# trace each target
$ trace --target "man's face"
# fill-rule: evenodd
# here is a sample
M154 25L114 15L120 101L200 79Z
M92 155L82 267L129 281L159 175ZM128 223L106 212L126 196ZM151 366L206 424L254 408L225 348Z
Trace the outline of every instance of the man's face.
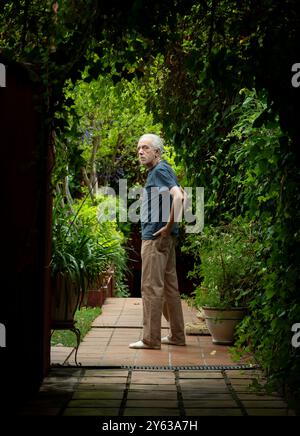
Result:
M158 150L154 149L151 144L151 139L146 138L139 141L137 148L137 149L139 160L141 164L150 168L154 165L156 161L159 156L159 154Z

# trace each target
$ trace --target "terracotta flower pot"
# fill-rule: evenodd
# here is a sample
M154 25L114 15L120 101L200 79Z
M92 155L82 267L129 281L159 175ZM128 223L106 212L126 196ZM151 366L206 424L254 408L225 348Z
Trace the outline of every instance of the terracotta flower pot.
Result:
M65 323L73 324L74 320L74 316L75 312L79 305L80 301L80 290L78 290L77 284L72 282L67 275L62 274L58 274L52 282L52 324Z
M246 308L242 307L238 308L225 309L221 309L213 307L203 307L203 310L207 327L212 337L212 342L215 344L228 345L232 345L234 342L234 335L235 329L238 323L242 320L246 313Z
M87 299L86 306L89 307L102 307L103 304L106 298L106 291L101 288L93 290L88 290L87 295Z

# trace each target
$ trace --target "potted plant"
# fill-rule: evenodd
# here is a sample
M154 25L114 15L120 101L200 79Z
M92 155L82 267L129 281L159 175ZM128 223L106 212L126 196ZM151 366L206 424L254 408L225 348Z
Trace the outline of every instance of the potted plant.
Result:
M207 227L202 234L195 236L189 246L184 249L193 254L195 258L194 270L189 273L190 277L201 279L194 292L194 303L198 309L202 308L208 329L212 336L213 343L220 344L232 344L234 340L234 332L236 326L246 313L249 298L257 283L257 276L258 264L256 258L256 241L253 235L251 224L236 220L229 224L216 227Z
M107 293L105 289L110 278L110 289L113 282L112 275L121 278L126 267L126 258L125 251L122 245L123 239L114 222L97 223L95 208L87 206L83 207L74 204L72 210L68 205L63 203L62 199L59 195L55 198L53 212L52 247L51 269L52 283L52 324L70 326L74 325L74 313L84 303L86 304L89 290L97 292L103 303ZM112 288L110 294L112 297Z
M93 203L89 197L84 203L77 201L72 205L79 218L88 223L89 234L93 234L98 246L97 251L105 250L104 255L106 261L101 263L100 273L93 280L89 282L86 297L84 303L88 306L101 306L107 297L112 297L119 293L118 288L123 285L124 275L127 269L127 253L123 245L126 240L125 236L116 220L103 220L99 219L99 214L103 208L103 204L106 200L105 195L97 193L94 197Z
M51 267L52 289L52 325L73 325L75 311L80 307L82 302L86 295L88 289L108 267L115 251L115 247L101 242L96 234L91 230L91 226L89 220L75 215L71 213L67 206L63 206L56 203L53 212L52 252Z
M113 297L115 292L114 275L114 270L112 266L109 266L106 270L102 271L100 275L89 287L86 300L85 305L89 307L101 307L104 303L107 297Z

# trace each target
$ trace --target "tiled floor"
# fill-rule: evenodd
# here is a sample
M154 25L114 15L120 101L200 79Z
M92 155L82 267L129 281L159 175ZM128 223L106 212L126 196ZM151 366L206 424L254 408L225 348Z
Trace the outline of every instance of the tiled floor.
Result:
M19 410L19 415L33 416L44 415L119 417L158 416L174 417L261 415L265 416L296 415L276 392L272 394L260 393L251 387L252 380L259 380L263 387L264 379L261 372L257 369L249 367L243 370L232 369L237 363L231 360L228 347L212 344L210 336L187 336L187 343L186 347L162 346L162 350L133 350L128 348L129 343L142 337L142 308L140 299L121 299L113 298L107 300L102 315L96 319L91 330L81 344L78 353L78 360L82 366L74 366L74 353L70 348L52 347L52 368L49 375L44 381L37 397L22 405ZM183 303L185 322L192 322L196 320L195 312ZM163 334L167 332L167 323L163 321Z
M42 415L85 416L121 416L125 417L150 416L237 416L241 415L286 416L295 415L278 394L262 395L248 388L254 378L262 376L257 370L203 371L180 370L170 371L145 371L119 369L55 368L45 380L37 397L26 404L20 411L21 415L37 416Z
M135 350L128 347L129 343L139 340L142 336L142 303L140 298L108 298L103 307L103 313L94 321L92 329L83 340L78 350L77 361L84 366L113 366L136 365L161 365L165 366L174 365L178 366L187 365L228 365L237 364L231 360L228 346L213 345L210 336L200 336L192 335L186 337L187 346L183 347L162 345L161 350ZM53 347L51 356L53 365L54 363L75 365L74 353L69 357L71 349L60 347ZM184 319L186 323L197 322L196 311L183 302ZM168 323L162 318L162 334L166 335L168 331Z

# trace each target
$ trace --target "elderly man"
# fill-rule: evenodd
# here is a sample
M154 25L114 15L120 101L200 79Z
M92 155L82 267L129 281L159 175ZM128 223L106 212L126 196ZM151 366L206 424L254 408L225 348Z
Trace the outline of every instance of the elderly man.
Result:
M142 270L141 289L143 305L143 337L140 341L130 344L129 348L140 349L160 349L162 344L185 345L184 323L180 296L178 288L176 269L175 242L178 231L178 223L181 213L183 198L183 193L178 183L177 178L173 170L167 162L161 159L163 148L163 141L159 136L152 134L144 134L139 140L137 148L140 163L148 168L148 176L144 189L141 212L142 242L141 254L142 260ZM161 320L164 303L167 309L166 317L170 323L170 335L161 338Z

